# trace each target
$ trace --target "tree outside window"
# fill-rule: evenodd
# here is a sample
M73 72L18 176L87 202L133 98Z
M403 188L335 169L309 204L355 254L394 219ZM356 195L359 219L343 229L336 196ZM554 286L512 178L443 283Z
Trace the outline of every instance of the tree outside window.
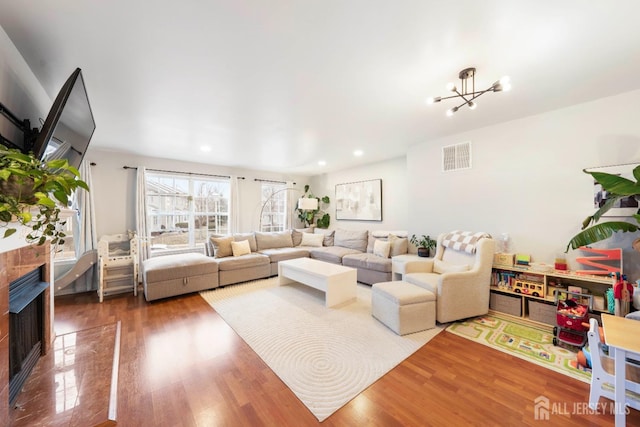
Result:
M261 186L263 207L262 211L261 226L261 231L266 232L271 232L282 231L286 229L287 196L286 184L263 182Z

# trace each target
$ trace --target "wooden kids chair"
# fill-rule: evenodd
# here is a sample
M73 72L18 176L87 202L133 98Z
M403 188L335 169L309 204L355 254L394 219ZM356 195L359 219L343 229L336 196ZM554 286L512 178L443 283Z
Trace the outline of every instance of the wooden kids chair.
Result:
M603 351L603 344L600 338L598 323L596 319L591 318L588 336L589 348L591 355L592 374L589 401L589 408L596 410L600 396L615 401L614 378L614 360ZM632 408L640 411L640 364L626 362L626 404Z

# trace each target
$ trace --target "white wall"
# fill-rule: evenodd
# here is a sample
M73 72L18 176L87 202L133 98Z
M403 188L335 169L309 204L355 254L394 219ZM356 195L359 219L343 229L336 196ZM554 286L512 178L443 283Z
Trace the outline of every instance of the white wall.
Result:
M47 114L52 102L16 48L2 28L0 26L0 102L15 115L20 119L29 119L32 127L39 127L38 118ZM22 145L23 134L1 114L0 116L0 134L17 144ZM24 238L29 230L23 228L9 239L0 239L0 252L8 251L26 245ZM4 229L0 229L0 236L4 234Z
M124 170L123 166L137 167L142 166L153 169L210 174L244 176L245 180L239 180L240 216L240 232L257 230L259 226L259 215L261 207L261 184L254 178L296 182L295 187L302 189L309 179L304 177L203 164L148 157L134 156L108 151L94 149L90 147L85 157L89 161L97 164L92 167L93 193L96 211L96 223L98 236L121 233L135 229L135 205L136 171L132 169Z
M411 146L407 155L407 183L412 204L408 209L409 229L437 234L455 229L485 231L497 236L505 232L511 235L512 251L532 254L535 261L553 262L555 255L564 251L570 238L579 231L582 220L593 212L593 179L582 172L583 168L640 162L640 121L637 104L640 90L575 106ZM468 170L445 173L441 172L441 147L470 140L473 145L473 168ZM630 243L637 233L617 236L608 246L625 248L625 270L633 280L640 278L640 254L630 250ZM465 116L459 114L450 119L463 121Z
M392 159L355 168L321 175L314 177L311 182L311 189L316 196L328 195L332 202L327 210L331 216L330 229L342 228L349 229L388 230L408 230L407 211L407 170L405 157ZM362 181L382 178L382 202L383 206L382 221L366 221L336 220L335 209L335 185L345 183Z

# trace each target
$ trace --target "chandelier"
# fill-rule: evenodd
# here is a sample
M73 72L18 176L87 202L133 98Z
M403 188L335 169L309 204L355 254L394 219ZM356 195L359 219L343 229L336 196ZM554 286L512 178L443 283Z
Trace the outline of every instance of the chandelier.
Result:
M509 77L504 77L492 84L488 89L475 91L475 80L476 68L470 67L459 72L460 85L459 89L454 83L447 83L446 89L456 94L445 97L431 97L426 100L427 104L437 103L447 99L456 98L461 98L465 101L457 106L453 107L446 112L447 116L451 116L455 113L462 107L466 105L472 110L476 108L477 104L473 101L486 92L498 92L510 90L511 86Z

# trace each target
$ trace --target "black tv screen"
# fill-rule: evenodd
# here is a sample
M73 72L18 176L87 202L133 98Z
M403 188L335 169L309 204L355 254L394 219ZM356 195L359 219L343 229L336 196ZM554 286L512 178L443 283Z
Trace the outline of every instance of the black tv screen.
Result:
M44 160L49 160L63 158L67 159L70 165L79 168L95 129L95 123L89 102L81 70L77 68L67 80L58 94L41 130L36 139L33 148L34 155Z

